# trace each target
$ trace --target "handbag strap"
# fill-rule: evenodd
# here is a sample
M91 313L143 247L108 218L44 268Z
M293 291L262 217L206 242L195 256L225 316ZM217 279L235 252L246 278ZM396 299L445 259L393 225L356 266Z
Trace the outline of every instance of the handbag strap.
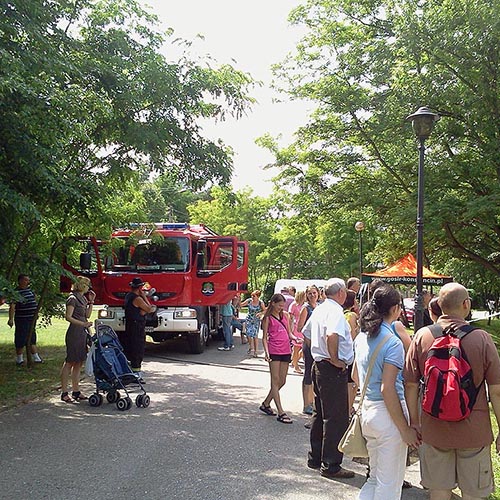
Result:
M382 339L373 353L370 359L369 365L367 371L364 384L359 402L358 409L360 409L365 396L368 385L373 367L378 354L382 348L389 339L391 337L392 333L387 335L384 339Z

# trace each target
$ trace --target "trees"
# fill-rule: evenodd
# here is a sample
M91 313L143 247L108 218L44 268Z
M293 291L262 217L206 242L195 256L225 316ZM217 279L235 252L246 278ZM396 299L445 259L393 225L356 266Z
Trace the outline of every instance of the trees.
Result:
M188 207L191 223L204 223L220 234L230 234L249 242L249 285L251 289L269 290L274 288L275 281L282 278L293 278L297 279L318 278L323 279L334 276L349 277L357 264L357 240L351 235L345 233L343 227L332 227L326 220L304 210L304 201L299 205L291 205L289 193L277 190L268 198L254 197L249 189L233 193L228 189L212 188L209 199L198 201ZM346 257L332 252L332 241L338 242L339 234L343 237L346 246L351 246L351 253Z
M204 223L218 233L236 236L241 240L248 241L250 246L249 257L249 285L251 289L264 288L273 278L273 262L269 255L270 249L275 241L273 237L277 229L276 213L272 214L276 206L276 199L272 197L267 199L252 196L252 192L248 189L235 193L228 189L216 187L211 190L209 200L199 200L188 207L191 223Z
M429 140L426 161L426 206L425 245L427 257L434 264L443 265L451 255L474 262L496 278L500 275L500 141L499 70L500 32L495 22L498 1L398 0L310 0L290 14L290 21L308 26L309 32L298 45L296 52L275 69L290 96L314 100L318 106L310 121L297 134L299 140L276 155L276 164L281 167L281 179L300 187L301 198L306 192L317 201L318 213L333 223L342 223L346 212L356 213L377 232L376 247L370 256L372 261L390 260L415 247L416 175L417 156L411 132L404 122L406 116L422 105L428 105L444 117ZM339 244L338 251L347 253L348 249Z
M138 187L153 172L163 172L174 182L183 183L196 190L212 183L226 184L231 179L231 153L224 145L203 138L197 118L223 119L228 112L237 116L253 101L248 92L252 84L249 76L229 66L214 68L185 59L169 63L159 50L171 35L158 32L154 17L132 0L13 0L0 4L0 136L0 209L3 214L0 224L5 243L0 258L0 285L9 284L16 270L25 269L47 292L56 293L59 272L57 252L62 239L67 234L108 233L111 225L140 219L148 208Z

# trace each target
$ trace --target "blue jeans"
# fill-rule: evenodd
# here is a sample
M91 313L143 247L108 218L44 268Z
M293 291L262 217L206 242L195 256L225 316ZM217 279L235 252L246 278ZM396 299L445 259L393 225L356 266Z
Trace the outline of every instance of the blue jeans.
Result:
M224 347L231 347L233 344L232 321L232 316L222 316L222 326L224 338Z
M232 319L231 325L233 329L235 328L239 330L240 330L241 333L243 330L244 324L246 320L244 319Z

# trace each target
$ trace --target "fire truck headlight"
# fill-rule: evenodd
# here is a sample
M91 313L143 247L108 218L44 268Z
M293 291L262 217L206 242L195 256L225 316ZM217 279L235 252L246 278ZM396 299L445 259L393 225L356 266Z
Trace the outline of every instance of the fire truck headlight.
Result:
M192 309L188 309L186 310L175 311L174 314L174 318L181 319L197 318L197 314L196 310Z
M110 319L114 318L115 314L114 312L106 309L100 309L98 312L98 317L99 319L103 319L105 318Z

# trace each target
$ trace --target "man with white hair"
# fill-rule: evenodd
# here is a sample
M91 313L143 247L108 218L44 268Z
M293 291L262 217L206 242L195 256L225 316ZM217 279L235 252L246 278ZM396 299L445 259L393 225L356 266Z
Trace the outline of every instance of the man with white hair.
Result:
M348 323L345 319L342 306L347 296L345 282L338 278L329 279L324 288L326 300L315 308L304 329L311 339L311 351L314 361L312 374L315 407L312 419L310 436L311 448L308 457L308 467L320 470L321 476L332 479L354 477L354 473L341 467L343 455L338 449L338 444L348 426L349 419L348 396L348 375L347 368L353 361L354 357L352 340Z

